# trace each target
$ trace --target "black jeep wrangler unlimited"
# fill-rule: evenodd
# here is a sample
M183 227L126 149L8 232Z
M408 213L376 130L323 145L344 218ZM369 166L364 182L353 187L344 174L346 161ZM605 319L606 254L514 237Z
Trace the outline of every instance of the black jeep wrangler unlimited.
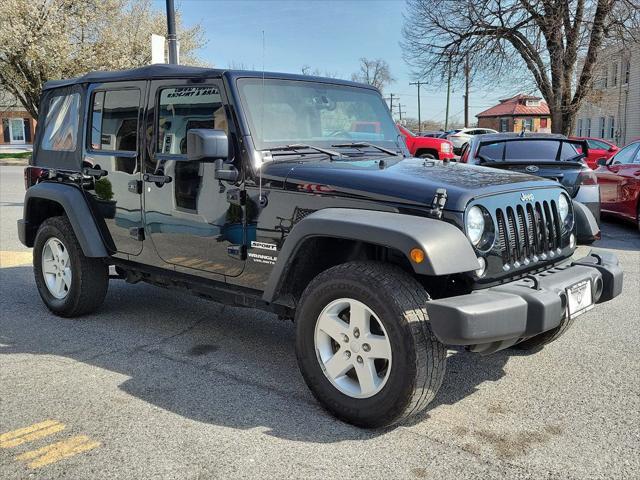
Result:
M23 218L17 223L21 242L34 249L35 285L48 308L57 315L72 317L89 313L101 306L111 277L180 289L227 304L264 309L295 321L297 359L306 382L320 402L340 419L367 427L393 424L423 410L438 392L445 371L446 345L464 345L474 352L489 353L515 345L535 349L558 338L578 315L621 293L622 273L615 256L593 253L579 260L572 259L578 231L596 236L599 232L589 210L572 201L560 184L528 175L449 162L410 158L380 93L372 87L333 79L158 65L127 71L88 74L84 77L47 83L43 93L32 165L24 171L27 185Z

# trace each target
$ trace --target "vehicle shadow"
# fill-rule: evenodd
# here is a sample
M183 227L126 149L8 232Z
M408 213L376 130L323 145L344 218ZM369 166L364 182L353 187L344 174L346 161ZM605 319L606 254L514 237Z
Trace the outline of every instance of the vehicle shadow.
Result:
M181 293L144 285L127 285L120 281L113 281L103 307L95 314L76 320L57 318L45 308L36 291L30 267L0 268L0 365L4 355L29 354L63 357L128 376L118 389L135 398L192 420L239 429L264 428L265 434L289 440L322 443L330 443L350 439L370 439L385 433L388 429L364 430L342 423L323 410L308 390L298 370L294 350L294 328L292 323L278 320L275 316L255 310L226 307ZM443 404L451 405L472 394L485 381L496 381L505 375L504 367L513 351L507 351L484 357L461 350L449 358L445 383L430 408L411 422L428 421L429 412ZM75 362L64 362L64 376L78 366ZM120 393L107 390L100 393L106 397L123 397ZM127 408L125 403L116 405L118 409Z

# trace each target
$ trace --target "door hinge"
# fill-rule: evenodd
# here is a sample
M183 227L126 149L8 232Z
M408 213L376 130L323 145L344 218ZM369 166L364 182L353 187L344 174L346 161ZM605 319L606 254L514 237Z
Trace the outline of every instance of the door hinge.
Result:
M246 260L247 256L247 249L245 245L230 245L227 247L227 251L228 255L234 258L241 260Z
M145 239L144 228L140 227L141 228L131 228L129 231L130 236L134 238L139 241L143 241Z
M227 192L227 200L229 204L241 206L246 204L246 191L238 189L233 189L228 191Z
M140 180L133 180L129 182L128 183L128 191L132 193L139 194L143 193L142 192L142 181Z

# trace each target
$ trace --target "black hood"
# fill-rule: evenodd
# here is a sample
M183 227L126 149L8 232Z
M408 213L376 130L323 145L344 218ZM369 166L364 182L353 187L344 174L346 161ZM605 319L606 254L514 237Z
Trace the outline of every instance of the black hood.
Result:
M290 161L269 163L262 167L263 178L284 182L285 188L306 191L333 193L385 201L430 206L438 188L446 188L448 197L445 210L463 211L468 203L475 198L507 192L553 187L559 188L556 182L525 174L453 162L447 162L414 158L398 159L382 158L383 166L380 165L380 156L373 159L355 159L331 161L306 159L299 162Z

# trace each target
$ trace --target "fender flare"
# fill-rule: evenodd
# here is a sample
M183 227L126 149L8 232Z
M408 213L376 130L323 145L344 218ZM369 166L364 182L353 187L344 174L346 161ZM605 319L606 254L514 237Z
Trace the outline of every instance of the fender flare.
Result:
M395 249L406 255L416 274L433 276L437 276L471 271L480 268L475 252L465 234L455 226L442 220L389 212L343 208L327 208L312 213L296 224L287 237L278 255L277 260L265 287L263 299L268 302L273 301L288 273L288 269L304 241L312 237L322 237L337 238L361 241ZM409 260L409 251L417 247L425 251L425 261L419 264Z
M29 188L25 194L23 220L26 229L35 228L35 225L29 226L32 215L31 199L43 199L52 201L62 205L85 256L90 257L108 257L109 254L86 199L80 189L74 186L50 182L43 182ZM28 242L33 246L35 231L32 236L26 236Z
M600 238L601 232L597 222L591 211L583 204L577 201L573 200L573 205L576 225L577 243L580 245L589 245Z

